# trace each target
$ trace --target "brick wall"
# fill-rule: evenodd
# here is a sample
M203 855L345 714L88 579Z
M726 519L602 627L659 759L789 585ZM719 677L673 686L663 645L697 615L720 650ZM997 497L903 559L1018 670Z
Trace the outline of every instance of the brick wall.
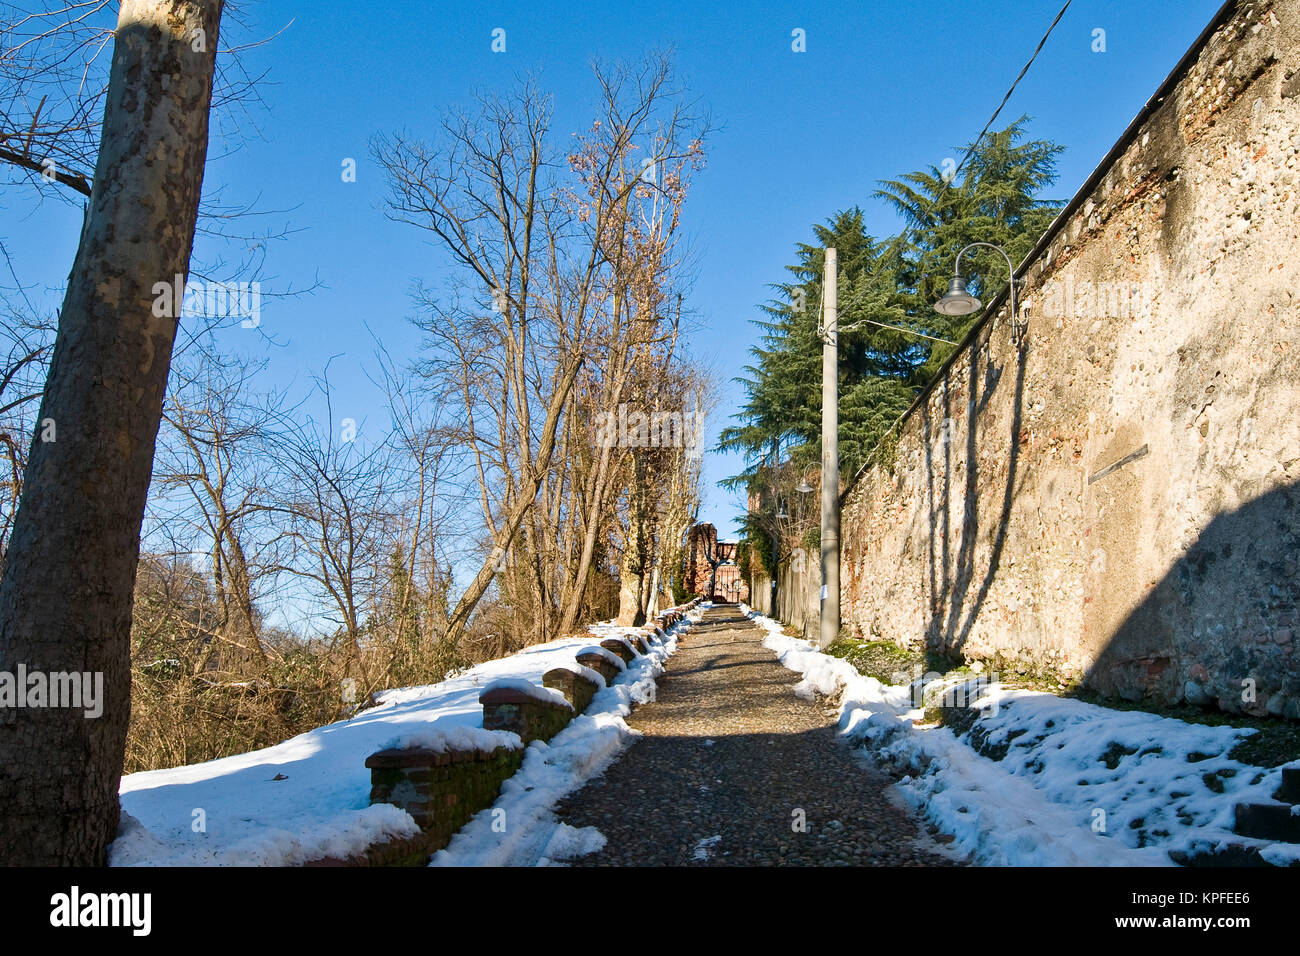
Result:
M534 687L521 687L518 681L493 682L480 693L483 729L499 732L477 747L457 744L395 746L369 755L364 762L371 773L370 803L391 803L409 813L421 831L413 836L379 842L348 858L326 857L307 862L306 866L425 866L431 854L445 847L453 837L476 813L494 804L505 781L517 772L525 759L524 747L533 741L549 741L590 705L599 688L598 678L580 671L556 667L543 675L543 686L561 692L567 703ZM682 622L699 601L694 600L658 613L632 641L609 639L601 641L602 646L616 646L618 654L627 662L650 651L650 642L658 643L669 629ZM603 673L607 680L614 680L617 669ZM579 664L588 655L579 654Z

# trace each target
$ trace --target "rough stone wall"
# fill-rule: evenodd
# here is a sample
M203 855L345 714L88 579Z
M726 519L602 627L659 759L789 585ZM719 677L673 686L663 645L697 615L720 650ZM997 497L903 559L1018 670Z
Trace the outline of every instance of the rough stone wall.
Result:
M1028 346L1018 351L1010 342L1005 312L973 336L900 428L897 446L850 488L842 514L843 623L852 632L1081 679L1104 693L1300 717L1300 666L1296 651L1300 517L1300 388L1297 381L1297 297L1300 293L1300 0L1239 3L1157 108L1121 144L1119 153L1040 254L1020 272Z
M751 597L748 602L758 612L772 617L796 629L805 637L816 638L819 627L821 572L818 557L801 551L782 560L778 569L778 587L773 590L771 576L761 571L751 574L750 589ZM773 608L774 590L776 607Z

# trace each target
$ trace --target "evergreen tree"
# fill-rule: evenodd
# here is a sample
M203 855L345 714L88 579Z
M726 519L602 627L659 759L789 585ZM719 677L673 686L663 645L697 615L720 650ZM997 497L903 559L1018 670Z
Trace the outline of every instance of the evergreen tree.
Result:
M945 293L957 252L974 241L1001 246L1016 266L1027 256L1062 207L1060 203L1037 198L1039 193L1056 180L1055 162L1063 147L1044 140L1024 141L1027 117L1022 117L1004 129L986 134L963 165L960 184L948 184L935 166L884 182L875 194L899 212L907 227L895 241L899 249L897 277L907 313L930 327L934 335L957 342L980 316L946 317L933 311L933 303ZM971 292L986 302L1007 283L1006 261L995 251L980 247L963 256L963 270ZM952 346L930 344L926 361L916 367L912 383L919 391L951 354Z
M754 321L763 332L742 378L748 400L735 417L740 423L723 430L718 448L744 453L748 467L725 484L767 493L782 448L796 471L817 467L820 457L821 397L821 294L824 248L835 247L838 253L839 351L839 436L841 473L851 476L954 349L933 339L960 340L979 316L947 317L933 311L933 303L944 293L957 251L975 240L1000 245L1017 264L1032 248L1061 207L1037 197L1055 178L1055 161L1062 148L1044 140L1025 141L1026 117L1001 130L988 133L971 152L957 179L949 183L936 166L884 182L874 195L892 205L907 226L900 234L880 241L867 234L861 208L852 207L813 227L815 242L797 244L797 262L786 267L791 277L772 286L777 296L761 308L765 316ZM962 259L972 292L986 300L1006 285L1006 262L994 251L979 248Z

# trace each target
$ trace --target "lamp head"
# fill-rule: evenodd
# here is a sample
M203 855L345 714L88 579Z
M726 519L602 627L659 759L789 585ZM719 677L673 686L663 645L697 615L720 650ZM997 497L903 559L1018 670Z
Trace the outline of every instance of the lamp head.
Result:
M970 294L966 288L965 280L960 275L954 275L950 281L948 291L934 305L935 310L942 314L952 316L964 316L978 311L982 305L979 299Z
M814 489L805 481L803 481L795 488L796 492L803 494L811 493Z

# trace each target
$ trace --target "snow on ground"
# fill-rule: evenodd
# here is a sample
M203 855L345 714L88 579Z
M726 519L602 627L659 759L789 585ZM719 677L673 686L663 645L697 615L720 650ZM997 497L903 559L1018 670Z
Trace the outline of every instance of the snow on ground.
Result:
M537 741L530 744L520 771L505 782L496 804L473 817L431 861L432 866L511 866L550 865L603 848L606 837L593 827L578 829L558 821L551 811L557 801L606 769L637 734L625 721L634 705L655 700L656 678L664 672L663 662L676 651L678 624L663 643L650 642L650 654L636 657L613 684L597 693L585 712L574 719L548 743ZM710 604L701 604L687 615L687 622L696 623ZM621 666L622 660L606 650Z
M707 862L710 857L712 849L721 841L721 835L714 835L700 840L694 845L692 858L697 861Z
M384 691L377 706L349 719L320 727L269 748L199 764L133 774L122 778L120 793L124 817L119 837L110 848L110 865L292 865L327 856L346 857L377 841L418 832L410 815L392 805L369 806L370 772L363 763L372 752L409 741L432 746L520 743L516 735L484 731L479 693L496 681L540 682L545 671L555 667L575 667L574 654L592 643L588 634L527 648L508 658L483 663L453 678L435 684ZM599 691L588 709L550 742L530 744L521 772L508 782L498 805L507 808L508 834L494 834L481 856L505 862L536 856L535 862L598 849L605 838L546 822L550 803L603 768L634 734L623 720L633 703L654 698L654 679L676 646L675 627L665 642L652 645L651 655L640 657L612 685ZM633 631L606 623L589 628L603 639ZM542 823L550 848L523 833L527 823ZM458 835L449 855L466 861L472 854ZM702 606L687 616L697 622ZM553 795L543 806L543 794Z
M819 652L810 642L784 635L780 623L743 608L767 633L765 641L785 666L804 675L795 692L839 697L841 734L908 774L897 786L904 799L954 839L953 847L984 865L1172 865L1168 852L1210 847L1227 841L1268 846L1231 833L1236 802L1269 801L1280 785L1281 768L1265 770L1225 756L1251 729L1193 724L1140 711L1122 711L987 682L971 687L967 701L981 713L969 732L959 737L949 728L916 728L923 715L910 686L887 685L858 673L848 662ZM1277 863L1295 856L1297 848L1281 843L1262 850L1266 859ZM997 761L971 747L972 735L985 753L1006 755ZM949 681L939 692L959 685Z

